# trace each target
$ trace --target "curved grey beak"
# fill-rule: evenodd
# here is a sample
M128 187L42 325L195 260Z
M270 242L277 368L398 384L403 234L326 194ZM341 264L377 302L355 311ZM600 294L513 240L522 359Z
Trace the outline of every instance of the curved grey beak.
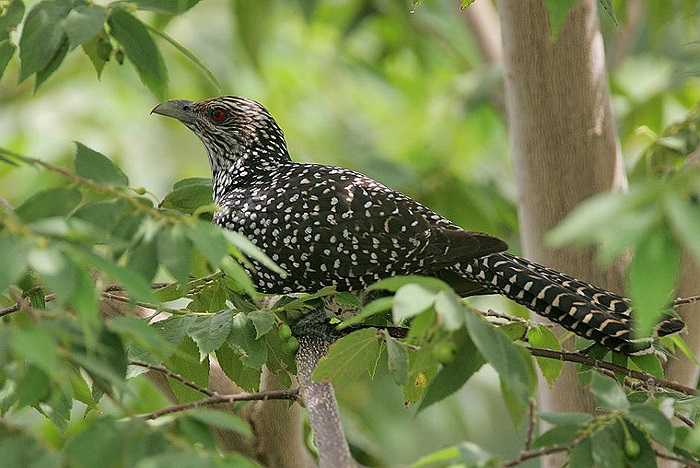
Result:
M174 118L184 123L194 123L196 116L192 109L192 102L187 100L169 100L158 105L150 112L157 114Z

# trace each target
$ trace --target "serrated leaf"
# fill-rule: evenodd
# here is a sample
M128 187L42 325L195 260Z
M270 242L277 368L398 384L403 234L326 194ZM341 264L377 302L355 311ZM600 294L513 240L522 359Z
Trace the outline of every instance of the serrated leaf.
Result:
M591 385L591 389L599 405L607 409L626 411L629 407L629 403L624 392L615 380L595 372L592 376Z
M103 70L106 63L110 60L112 52L112 45L108 38L106 38L103 34L99 34L98 36L82 44L83 51L88 57L92 63L97 75L98 79L100 79Z
M593 433L591 437L592 445L592 451L591 451L593 462L592 466L599 468L618 468L625 467L626 463L624 451L624 436L623 431L618 422L617 424L609 425L600 430Z
M386 312L392 309L394 299L392 295L389 297L384 297L376 299L364 306L359 313L344 321L336 327L338 330L342 330L356 324L364 322L368 318L375 315Z
M187 331L188 335L194 340L198 347L200 354L200 360L204 359L209 353L213 352L222 346L226 341L231 331L233 314L229 309L215 314L201 315L194 318Z
M148 325L144 320L133 317L122 316L111 319L107 324L108 329L120 335L128 342L132 342L147 351L162 359L166 358L175 352L175 346L162 337L154 327Z
M275 317L273 313L269 311L260 310L248 313L248 316L252 322L255 328L256 332L256 339L258 339L270 332L274 327L276 322Z
M177 348L177 352L170 357L165 363L167 368L181 375L187 379L203 388L207 388L209 377L209 362L206 358L203 362L199 360L199 352L196 344L191 338L185 337ZM201 399L203 396L200 392L188 387L173 379L169 379L170 385L177 398L179 403L187 403Z
M41 369L54 379L59 379L62 374L63 364L58 358L58 350L57 343L54 337L43 328L36 327L25 329L16 329L12 331L10 343L11 347L15 353L25 361L36 366Z
M641 404L636 404L631 406L626 416L631 421L641 430L663 445L668 449L672 451L674 446L675 440L673 428L672 424L660 410L649 405Z
M127 57L135 67L142 81L160 101L165 98L168 76L166 67L160 51L142 22L122 8L114 8L108 20L112 36L120 43Z
M114 164L111 160L102 154L86 146L79 142L76 142L76 146L75 167L77 175L101 183L124 186L128 185L128 178L119 167Z
M191 214L200 207L212 203L212 189L211 184L207 185L201 184L192 184L174 190L166 195L160 206L166 208L175 209L184 213Z
M24 23L19 44L21 65L19 81L23 81L31 75L47 67L66 38L62 25L62 21L70 11L71 5L67 2L52 0L45 0L32 7Z
M252 281L247 271L236 261L230 257L224 257L219 266L226 276L234 282L238 289L244 292L253 299L257 298L257 294L254 283Z
M485 361L466 331L463 329L458 331L455 337L458 343L458 347L453 361L443 366L436 376L431 380L424 397L420 404L418 411L420 412L431 405L440 401L457 391L468 381L471 376L481 368Z
M680 250L668 232L664 229L659 228L648 234L637 247L629 269L629 296L632 300L635 322L635 335L639 337L648 336L667 308L680 271Z
M258 391L260 383L261 369L254 369L243 364L239 355L233 349L228 346L223 346L216 350L216 356L219 363L226 376L243 389L247 391L254 392Z
M222 429L236 432L250 438L253 434L249 424L244 421L239 417L223 410L218 410L202 408L187 411L184 415L192 417L208 425Z
M528 341L531 346L539 348L550 349L557 351L561 351L561 346L558 340L552 331L547 327L542 324L528 330ZM536 361L543 375L550 386L554 384L559 376L563 367L563 362L558 360L536 357Z
M435 292L420 285L416 284L407 284L399 289L395 294L392 309L393 320L395 324L401 324L405 320L409 319L419 314L432 307L436 297Z
M21 220L26 223L31 223L38 220L51 217L62 217L67 215L81 202L81 195L78 190L70 188L55 188L42 191L35 194L18 207L15 211Z
M633 356L629 356L632 361L639 369L652 375L658 378L664 378L664 370L658 356L651 354L645 355Z
M387 348L387 363L389 372L397 385L405 385L408 380L408 371L409 359L408 352L405 345L401 342L391 337L385 330L384 333L384 337Z
M263 339L257 341L255 327L250 319L246 314L239 312L233 318L231 332L227 341L228 345L238 352L244 365L257 369L260 369L267 359L267 348Z
M96 37L103 29L107 16L107 9L98 5L88 4L90 5L79 5L72 9L66 18L63 22L63 27L68 37L69 43L69 47L71 50L80 45Z
M376 330L368 328L356 331L341 338L331 345L326 356L322 357L312 375L313 381L329 381L338 386L348 384L369 374L370 370L377 360L380 350L379 342L380 340Z
M203 254L206 258L214 267L218 267L221 263L222 259L228 254L228 247L221 229L210 223L202 221L198 221L187 229L187 234L194 244L197 250Z
M146 239L144 237L135 248L130 251L127 263L126 268L141 275L146 282L150 283L153 279L158 269L158 261L157 244L155 238Z
M157 240L157 248L158 260L181 286L184 287L189 277L192 267L192 251L193 247L191 242L187 237L181 226L177 225L170 229L163 229L159 232Z

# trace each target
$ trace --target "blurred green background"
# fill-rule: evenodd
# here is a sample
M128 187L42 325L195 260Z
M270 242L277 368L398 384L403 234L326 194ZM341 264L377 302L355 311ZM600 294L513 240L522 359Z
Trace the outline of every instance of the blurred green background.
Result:
M508 240L513 250L518 251L516 195L509 155L506 120L493 99L503 92L499 67L484 64L457 1L427 0L418 5L401 0L252 1L204 0L189 12L176 18L142 15L199 56L222 84L221 94L238 94L258 99L270 110L285 131L294 159L340 165L358 170L412 196L469 229L485 231ZM176 123L148 115L157 101L141 83L132 67L109 62L99 82L86 55L70 54L62 67L35 95L31 82L16 85L18 63L12 62L0 85L0 146L67 165L74 150L72 139L83 142L119 162L132 181L161 198L178 178L209 175L208 162L197 138ZM609 64L611 92L625 161L631 167L644 149L667 125L684 117L700 98L700 17L696 1L614 1L620 25L601 13ZM500 397L497 375L485 367L456 395L416 416L414 408L406 408L396 387L385 376L338 390L351 443L390 466L408 463L439 448L470 439L495 454L511 457L517 453L523 434L516 434ZM168 97L197 100L220 93L196 67L167 43L160 41L170 75ZM46 173L0 165L0 195L15 205L39 188L57 183Z

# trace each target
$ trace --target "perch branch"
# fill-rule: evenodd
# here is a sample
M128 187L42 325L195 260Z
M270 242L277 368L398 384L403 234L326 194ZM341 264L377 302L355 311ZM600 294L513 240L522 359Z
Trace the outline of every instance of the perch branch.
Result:
M180 375L164 367L150 364L138 361L130 361L129 365L137 366L157 372L161 373L173 379L178 381L184 385L210 397L220 396L214 392L202 387Z

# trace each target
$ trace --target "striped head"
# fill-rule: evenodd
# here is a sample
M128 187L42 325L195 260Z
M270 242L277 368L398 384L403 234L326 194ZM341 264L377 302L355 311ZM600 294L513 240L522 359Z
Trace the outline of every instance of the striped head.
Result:
M177 119L185 125L199 137L208 153L213 172L225 171L242 157L247 159L246 163L255 166L267 166L291 161L285 139L282 131L268 111L260 103L247 98L235 96L223 96L195 102L184 100L173 100L162 103L155 107L151 112Z

